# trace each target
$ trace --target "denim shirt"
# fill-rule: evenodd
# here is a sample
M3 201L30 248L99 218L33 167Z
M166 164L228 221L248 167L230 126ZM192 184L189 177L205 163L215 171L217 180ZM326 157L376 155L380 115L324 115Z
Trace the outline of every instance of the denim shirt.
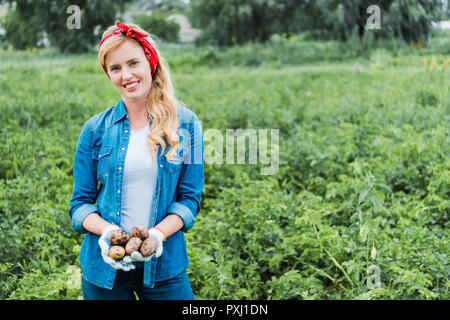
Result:
M124 162L130 135L129 118L122 98L118 104L90 118L83 127L76 148L73 171L74 183L69 212L74 230L81 234L85 234L79 258L83 276L86 280L100 287L112 289L117 271L103 261L98 243L99 236L85 230L82 224L87 215L96 212L105 220L120 226L121 210L121 194ZM148 228L155 226L169 214L176 214L181 217L184 223L183 228L166 239L163 243L163 254L158 258L153 258L144 264L144 286L153 287L155 282L169 279L180 273L189 266L185 237L184 233L193 226L194 220L200 209L200 199L204 184L203 139L201 127L198 117L186 107L177 105L177 114L180 125L177 131L180 139L180 147L169 162L165 156L170 147L167 143L163 153L160 145L157 154L158 175L154 194L148 194L153 197Z

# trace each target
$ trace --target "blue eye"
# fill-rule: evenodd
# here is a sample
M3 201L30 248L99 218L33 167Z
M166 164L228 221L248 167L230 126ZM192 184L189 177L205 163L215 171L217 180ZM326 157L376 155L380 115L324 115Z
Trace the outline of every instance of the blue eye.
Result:
M118 67L112 67L111 70L112 71L118 70Z
M130 64L134 65L138 63L137 61L130 62L132 63Z

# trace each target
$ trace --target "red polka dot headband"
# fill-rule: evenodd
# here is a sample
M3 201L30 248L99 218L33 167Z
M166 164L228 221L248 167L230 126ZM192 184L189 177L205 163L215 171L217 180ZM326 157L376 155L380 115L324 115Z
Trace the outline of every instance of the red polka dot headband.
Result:
M127 26L127 25L120 22L115 23L120 28L107 36L100 42L99 47L99 51L102 44L105 40L111 37L121 33L125 35L138 41L142 47L149 62L151 67L151 71L152 77L156 71L156 69L159 60L156 51L147 39L144 39L149 36L140 32L134 29ZM107 76L110 78L104 65L101 63L103 69Z

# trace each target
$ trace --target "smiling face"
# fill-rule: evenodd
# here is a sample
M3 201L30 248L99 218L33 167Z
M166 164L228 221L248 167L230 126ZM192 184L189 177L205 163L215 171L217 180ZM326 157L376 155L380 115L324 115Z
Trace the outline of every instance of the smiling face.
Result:
M130 40L125 40L121 45L109 53L106 59L106 67L111 80L116 88L125 100L145 100L149 93L152 81L150 65L141 46L138 44Z

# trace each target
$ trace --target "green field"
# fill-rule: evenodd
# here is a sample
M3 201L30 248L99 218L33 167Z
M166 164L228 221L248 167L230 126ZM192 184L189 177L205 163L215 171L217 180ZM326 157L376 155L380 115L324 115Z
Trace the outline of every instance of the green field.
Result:
M251 45L230 49L168 45L160 48L170 64L177 95L201 119L204 132L210 129L279 129L279 168L275 175L260 175L261 164L206 164L202 209L186 239L191 265L188 271L196 299L449 299L449 202L450 162L449 158L450 68L442 65L449 56L450 41L444 36L431 43L431 48L415 49L395 45L371 50L329 42L315 42L298 39L264 45ZM89 117L117 103L120 97L98 64L95 53L82 55L62 55L51 49L25 52L3 49L0 53L0 244L0 299L81 299L80 272L77 260L82 237L73 231L68 212L72 189L72 166L77 139L83 124ZM430 67L434 55L437 67L426 69L423 60Z

